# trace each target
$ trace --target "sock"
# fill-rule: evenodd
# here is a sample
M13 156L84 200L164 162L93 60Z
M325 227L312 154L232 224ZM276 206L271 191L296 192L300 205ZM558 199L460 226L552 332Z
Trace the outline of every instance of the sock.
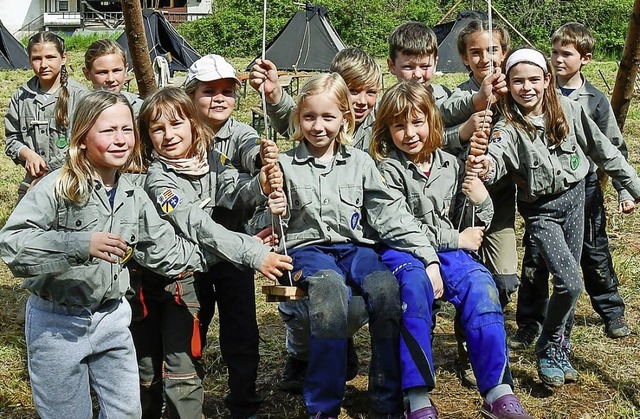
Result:
M417 387L409 389L406 393L409 403L409 408L410 412L413 412L423 408L431 406L431 401L429 397L429 393L426 387Z
M514 394L512 390L510 385L506 384L499 384L488 391L485 397L487 403L491 404L501 397L508 394Z

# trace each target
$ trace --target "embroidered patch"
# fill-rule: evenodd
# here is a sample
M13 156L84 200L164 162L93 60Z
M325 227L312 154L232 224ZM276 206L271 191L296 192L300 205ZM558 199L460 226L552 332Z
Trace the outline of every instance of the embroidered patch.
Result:
M220 154L220 160L223 166L224 165L232 168L235 167L231 164L230 160L225 154L221 153Z
M66 148L69 144L68 138L64 135L60 135L57 139L55 143L57 148L62 149Z
M161 208L164 213L167 214L171 212L176 208L180 201L179 195L176 195L174 191L170 189L165 189L162 194L158 196L157 201Z
M577 154L573 154L570 159L570 168L574 171L579 167L580 161L580 160Z
M494 142L496 143L501 142L502 139L500 131L497 130L492 132L489 142Z
M120 265L125 265L131 258L133 254L133 248L129 246L128 246L126 251L124 255L123 256L119 258Z
M351 220L351 226L352 230L355 230L357 226L360 219L360 214L357 212L356 212L352 215Z
M293 275L293 281L297 282L298 281L301 279L302 275L302 271L301 270L296 272Z

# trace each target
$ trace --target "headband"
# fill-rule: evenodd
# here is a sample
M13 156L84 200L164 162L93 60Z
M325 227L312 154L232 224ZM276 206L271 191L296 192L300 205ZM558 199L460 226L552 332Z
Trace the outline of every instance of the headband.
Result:
M527 48L523 48L515 51L511 54L507 60L505 68L507 74L510 69L517 64L524 62L532 63L536 65L542 69L545 74L547 73L547 63L545 58L539 51L532 49Z

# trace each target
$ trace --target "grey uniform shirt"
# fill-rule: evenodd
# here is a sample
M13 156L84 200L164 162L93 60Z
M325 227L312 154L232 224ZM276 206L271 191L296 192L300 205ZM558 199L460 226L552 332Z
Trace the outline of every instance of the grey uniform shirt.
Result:
M260 137L254 128L231 117L230 117L216 133L214 139L214 148L229 158L233 166L242 172L248 173L253 175L258 172L261 166L259 154L260 150Z
M289 208L286 232L287 245L291 248L317 244L351 243L373 245L375 241L365 236L365 228L371 226L388 246L411 253L428 265L438 261L435 251L413 216L408 212L402 196L388 187L370 156L364 152L349 146L340 145L334 159L324 164L311 155L304 140L298 146L280 156L280 165L284 174L285 188Z
M525 132L519 131L502 117L493 128L488 153L495 166L496 173L493 182L509 172L514 172L525 180L524 191L521 184L518 190L518 199L531 202L541 196L559 193L585 178L589 170L590 162L589 157L610 176L615 179L636 198L640 196L640 181L636 173L623 156L602 133L596 124L586 113L580 104L563 96L558 96L569 125L569 136L556 145L550 145L546 138L543 120L537 126L534 140Z
M143 101L137 94L129 92L123 90L123 91L120 92L127 100L132 107L134 112L134 115L137 117L141 108Z
M59 304L71 306L94 307L110 299L121 299L129 286L129 271L120 262L110 263L101 259L90 257L89 250L91 235L96 232L109 232L120 235L133 250L132 256L139 264L165 276L174 277L187 270L205 270L206 262L196 245L176 236L170 224L160 218L144 190L130 183L127 176L120 176L112 208L106 189L100 184L96 184L87 204L80 206L67 203L56 196L54 189L60 170L40 180L19 203L0 232L0 254L15 276L25 278L23 286L41 297Z
M461 191L461 183L465 177L464 164L455 157L442 150L438 149L432 154L432 164L428 177L400 151L396 149L391 152L387 158L378 163L378 167L385 178L389 187L398 191L404 196L410 213L420 222L422 230L437 251L457 249L459 240L459 231L457 227L460 218L464 217L460 225L460 230L473 225L483 225L488 228L493 216L493 206L490 196L476 208L474 221L472 207L467 205L467 201Z
M628 150L612 109L610 103L602 92L597 89L585 78L581 75L583 82L582 86L570 93L567 97L579 103L596 124L600 130L611 142L614 146L618 148L624 157L628 160ZM611 182L619 195L619 201L633 200L629 192L624 189L615 179ZM590 171L595 171L596 167L593 161L590 167Z
M225 260L258 269L270 249L249 236L231 231L211 219L217 205L233 210L248 206L252 207L266 201L260 189L258 179L237 171L226 162L226 158L214 150L209 153L208 158L210 170L207 174L200 176L191 176L180 174L159 160L155 160L150 166L146 178L145 189L156 206L160 215L171 223L177 232L189 238L204 248Z
M12 95L5 118L5 135L6 139L5 152L16 164L25 164L19 157L19 152L23 147L27 147L39 154L45 162L50 172L62 166L65 159L69 143L69 129L64 130L56 123L55 112L56 105L61 89L52 94L43 93L39 89L38 78L34 76ZM69 78L67 89L69 94L67 107L69 118L69 127L71 124L71 117L80 98L90 91L85 86ZM27 174L24 182L31 183L31 177Z

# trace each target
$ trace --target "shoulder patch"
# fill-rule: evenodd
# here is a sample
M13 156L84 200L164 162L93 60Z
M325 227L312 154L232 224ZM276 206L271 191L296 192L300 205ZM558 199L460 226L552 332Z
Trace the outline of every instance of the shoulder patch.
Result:
M221 153L220 154L220 161L224 166L228 166L233 168L233 166L230 161L230 160L225 154Z
M180 201L180 197L171 189L168 188L163 191L161 195L158 196L157 201L161 208L164 213L167 214L171 212L176 208Z
M490 143L494 143L492 142L498 143L502 141L502 135L501 131L497 130L494 130L491 134L491 136L489 140Z

